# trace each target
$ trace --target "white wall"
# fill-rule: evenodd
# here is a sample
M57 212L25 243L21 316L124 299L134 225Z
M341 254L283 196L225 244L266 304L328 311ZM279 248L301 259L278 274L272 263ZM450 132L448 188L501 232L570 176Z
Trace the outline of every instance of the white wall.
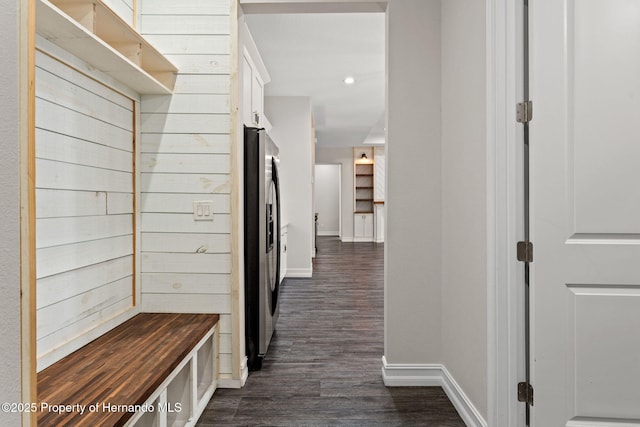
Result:
M445 366L486 420L487 417L487 248L486 128L486 115L485 2L474 0L447 0L442 2L442 164L443 172L442 215L442 355Z
M338 236L340 229L340 214L341 182L340 178L341 172L341 166L333 164L315 164L315 183L316 211L318 214L318 235Z
M140 184L141 238L142 310L154 312L199 312L220 314L220 379L232 380L232 366L231 225L231 195L230 42L231 7L229 0L201 1L139 0L141 33L179 68L173 96L143 96L141 110L141 180ZM213 200L214 221L193 221L193 202L198 200Z
M391 365L407 364L422 367L422 383L429 383L429 367L444 366L443 383L451 385L453 380L473 408L480 417L472 416L478 423L487 418L487 235L486 140L485 3L465 0L430 1L414 0L390 0L388 12L388 63L387 228L385 275L385 359Z
M88 76L54 58L61 51L38 38L38 47L49 54L36 52L36 182L37 348L39 371L91 341L96 335L86 333L101 328L100 334L127 319L118 317L133 308L134 254L134 101L98 82L96 76Z
M289 277L312 277L312 245L314 233L313 225L314 219L312 194L313 190L311 109L310 98L306 97L265 97L265 113L272 125L270 135L280 151L282 208L288 225L288 251L287 260Z
M0 158L0 201L0 237L0 296L0 343L0 398L0 402L21 402L21 383L20 296L20 182L19 155L20 151L19 116L19 62L18 39L19 9L22 2L9 2L3 6L3 12L0 16L0 55L2 59L2 70L0 77L0 134L3 135L2 154ZM20 425L20 414L0 412L0 425Z
M352 148L324 148L316 146L316 163L335 164L341 164L341 178L342 192L341 199L342 241L349 242L353 240L353 215L354 169L353 152Z
M440 54L440 0L391 0L388 5L387 46L387 109L388 119L386 204L387 208L385 262L385 357L389 364L424 364L441 362L441 203Z

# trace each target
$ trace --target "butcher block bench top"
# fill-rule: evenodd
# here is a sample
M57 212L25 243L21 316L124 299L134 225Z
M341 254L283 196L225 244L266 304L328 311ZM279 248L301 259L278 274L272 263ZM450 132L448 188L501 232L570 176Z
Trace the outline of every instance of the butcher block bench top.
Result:
M40 372L37 377L38 391L38 407L60 405L71 405L68 412L63 413L46 410L38 413L38 426L120 426L125 424L135 413L114 410L113 405L142 405L220 319L216 314L185 314L141 313ZM89 412L89 406L97 404L101 410ZM103 411L103 404L110 405L110 409ZM79 413L85 404L84 414Z

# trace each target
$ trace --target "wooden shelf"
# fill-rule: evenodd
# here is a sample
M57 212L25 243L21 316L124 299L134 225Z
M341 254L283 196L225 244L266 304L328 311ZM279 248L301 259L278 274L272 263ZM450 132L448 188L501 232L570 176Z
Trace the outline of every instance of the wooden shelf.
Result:
M366 154L368 159L373 158L373 150L368 148L364 149L354 148L354 241L373 241L374 235L374 221L373 217L374 207L374 165L372 160L362 163L362 154Z
M47 0L36 0L36 31L43 37L78 57L97 69L130 87L141 94L172 94L177 68L136 31L100 0L54 0L53 3Z

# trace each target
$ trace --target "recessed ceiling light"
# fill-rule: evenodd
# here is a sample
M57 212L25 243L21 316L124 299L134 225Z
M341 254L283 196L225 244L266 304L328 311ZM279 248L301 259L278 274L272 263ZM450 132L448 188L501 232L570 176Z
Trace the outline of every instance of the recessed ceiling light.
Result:
M354 84L355 80L356 79L352 76L347 76L343 81L346 85L350 85Z

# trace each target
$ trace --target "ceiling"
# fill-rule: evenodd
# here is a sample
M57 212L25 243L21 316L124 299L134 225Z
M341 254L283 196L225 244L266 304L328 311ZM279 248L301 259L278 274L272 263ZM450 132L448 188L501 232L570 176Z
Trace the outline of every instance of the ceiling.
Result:
M303 14L255 14L245 15L245 19L271 78L265 89L265 96L309 96L311 101L318 147L351 147L367 143L384 141L385 79L385 13L308 13ZM355 84L347 85L342 81L348 76L354 76Z

